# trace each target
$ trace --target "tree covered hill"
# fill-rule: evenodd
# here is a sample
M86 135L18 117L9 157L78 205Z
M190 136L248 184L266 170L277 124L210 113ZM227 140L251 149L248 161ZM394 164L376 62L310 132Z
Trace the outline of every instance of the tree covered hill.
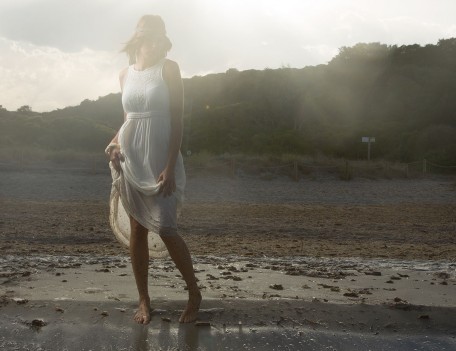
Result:
M456 163L456 38L441 40L435 45L388 46L380 43L358 44L352 47L343 47L328 64L311 67L239 71L233 68L223 73L185 79L185 124L183 150L192 152L270 154L294 153L301 154L321 154L352 159L364 157L366 146L361 143L361 136L375 136L374 155L385 159L407 161L426 158L445 163ZM101 152L123 122L120 94L111 94L94 101L84 100L80 105L43 113L35 113L27 105L14 112L0 108L0 145L2 149L26 146L52 151L65 149L83 152Z

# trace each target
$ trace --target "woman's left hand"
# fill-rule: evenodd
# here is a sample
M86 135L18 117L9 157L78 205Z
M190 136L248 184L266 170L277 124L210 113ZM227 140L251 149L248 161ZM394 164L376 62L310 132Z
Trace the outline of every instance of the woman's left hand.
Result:
M169 196L173 195L172 194L176 189L175 176L174 171L172 171L167 168L159 175L159 177L157 181L158 182L162 181L163 182L160 189L160 193L164 193L163 194L164 197Z

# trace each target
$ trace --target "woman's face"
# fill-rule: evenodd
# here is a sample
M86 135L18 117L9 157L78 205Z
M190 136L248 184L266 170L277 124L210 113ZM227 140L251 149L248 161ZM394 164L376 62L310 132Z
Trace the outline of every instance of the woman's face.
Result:
M150 38L152 39L147 39L143 42L138 51L138 55L142 57L145 60L153 60L158 58L162 55L161 42L160 40L155 38Z

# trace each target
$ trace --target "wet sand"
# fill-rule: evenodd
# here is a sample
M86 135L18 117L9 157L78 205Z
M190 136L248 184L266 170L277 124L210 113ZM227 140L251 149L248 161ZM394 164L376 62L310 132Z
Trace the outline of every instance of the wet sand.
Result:
M236 346L251 344L246 350L258 348L261 344L263 350L298 350L304 345L318 351L324 346L339 345L338 350L351 350L353 346L381 350L387 345L393 349L405 349L403 343L418 350L452 350L456 344L456 325L454 319L456 308L456 278L454 274L455 264L450 262L344 259L289 258L270 259L237 257L195 257L195 270L204 299L198 319L204 326L193 324L184 327L177 322L185 303L186 292L182 280L172 262L167 259L156 260L150 264L149 277L153 311L151 324L147 327L135 326L132 317L135 310L136 291L129 261L126 257L96 257L84 256L37 256L24 260L24 256L8 256L0 261L0 276L3 293L2 320L0 324L0 345L30 347L32 341L44 349L102 349L100 342L118 349L155 349L169 345L168 349L211 350L223 349L237 350ZM91 339L81 338L83 330L89 334L101 334L100 338ZM55 333L62 335L57 348L50 336ZM13 329L29 336L26 340L14 337ZM381 349L375 346L381 339L383 343Z
M456 322L453 317L456 311L456 193L453 179L445 178L404 180L357 180L348 182L332 179L292 181L280 178L268 181L244 177L232 178L216 176L189 177L187 198L180 221L180 229L195 256L196 275L205 298L199 318L211 326L179 325L176 320L185 304L186 292L177 271L168 259L150 261L150 287L155 311L150 325L144 328L131 322L137 298L127 250L117 243L107 224L108 209L109 177L104 173L93 174L42 171L38 172L2 171L0 248L3 254L0 260L0 346L5 349L84 350L156 350L219 350L259 349L264 350L347 350L360 349L383 350L451 350L455 348Z

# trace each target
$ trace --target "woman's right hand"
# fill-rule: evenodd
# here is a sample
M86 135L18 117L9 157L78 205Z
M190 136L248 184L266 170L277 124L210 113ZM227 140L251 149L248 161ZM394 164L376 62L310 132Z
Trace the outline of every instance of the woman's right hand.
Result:
M120 151L120 148L118 147L114 147L116 148L112 148L109 155L110 159L115 170L120 173L121 169L120 161L124 161L124 159Z

